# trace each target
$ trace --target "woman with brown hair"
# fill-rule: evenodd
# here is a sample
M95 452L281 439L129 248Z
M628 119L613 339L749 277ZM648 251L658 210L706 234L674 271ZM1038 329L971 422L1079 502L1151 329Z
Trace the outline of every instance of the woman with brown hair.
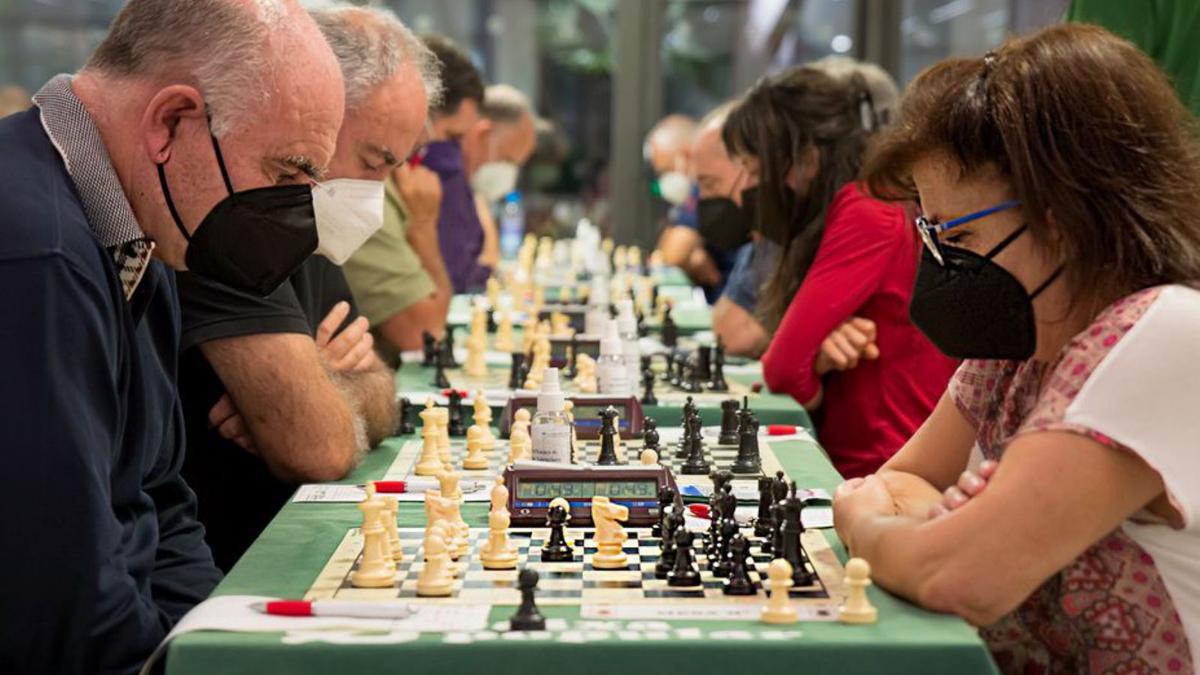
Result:
M730 114L723 129L724 145L743 164L748 184L758 186L743 194L743 207L756 214L759 234L782 251L755 308L771 340L762 360L764 380L773 391L787 393L814 413L819 438L836 468L845 478L871 474L894 453L928 416L955 368L955 362L941 355L913 326L906 313L921 245L903 208L873 199L855 182L869 136L877 126L871 98L861 76L836 79L816 67L799 67L759 82Z
M873 193L896 199L919 199L922 211L915 224L926 244L910 310L915 321L947 355L966 359L929 420L877 474L840 486L834 502L837 531L854 553L870 561L877 584L932 609L956 613L978 626L1005 672L1193 672L1200 641L1200 435L1200 293L1190 286L1200 278L1200 165L1189 116L1160 70L1132 45L1095 26L1070 25L1013 40L985 58L949 60L933 65L909 86L898 123L881 137L865 169ZM991 462L983 476L966 470L973 447Z

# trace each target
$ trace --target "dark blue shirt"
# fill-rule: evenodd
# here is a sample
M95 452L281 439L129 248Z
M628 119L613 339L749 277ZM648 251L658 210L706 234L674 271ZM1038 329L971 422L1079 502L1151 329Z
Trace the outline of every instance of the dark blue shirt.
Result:
M774 272L779 256L779 247L768 240L763 239L758 241L745 244L738 249L735 265L727 278L723 295L748 312L754 313L760 291L769 274Z
M0 414L6 439L0 447L0 538L6 550L0 557L5 618L0 624L0 672L134 673L175 621L210 592L219 579L195 517L195 498L178 474L184 457L182 417L175 386L180 317L172 275L159 263L153 261L133 296L126 301L111 253L96 240L70 176L41 126L37 108L0 121L0 289Z

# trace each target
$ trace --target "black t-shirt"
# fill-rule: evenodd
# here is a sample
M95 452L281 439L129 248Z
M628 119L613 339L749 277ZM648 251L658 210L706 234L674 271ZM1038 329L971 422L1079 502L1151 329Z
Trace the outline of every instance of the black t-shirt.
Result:
M182 272L177 275L182 314L182 332L179 371L179 390L184 412L187 435L187 449L183 475L198 495L199 519L206 527L206 537L218 566L227 572L257 537L294 492L296 486L275 478L261 459L222 437L208 422L209 412L225 392L224 386L198 346L213 340L257 334L288 333L314 335L317 326L339 300L352 303L347 322L352 321L358 314L342 269L315 254L283 285L266 299L246 294L194 274Z

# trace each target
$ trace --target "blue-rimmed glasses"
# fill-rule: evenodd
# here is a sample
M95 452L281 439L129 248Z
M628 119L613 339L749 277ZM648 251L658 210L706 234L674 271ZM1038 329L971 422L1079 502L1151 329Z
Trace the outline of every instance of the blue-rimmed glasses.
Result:
M953 219L944 223L932 223L923 215L916 216L915 224L924 246L928 249L939 265L944 265L944 261L939 240L937 235L964 224L978 220L998 212L1014 208L1020 205L1019 200L1009 200L997 205Z

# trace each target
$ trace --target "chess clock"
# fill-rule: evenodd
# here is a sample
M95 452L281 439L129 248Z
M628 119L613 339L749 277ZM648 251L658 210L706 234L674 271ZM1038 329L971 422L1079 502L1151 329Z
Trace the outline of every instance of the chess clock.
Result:
M635 396L588 395L579 394L566 397L575 404L573 412L577 437L581 440L597 440L600 436L601 425L600 412L611 406L616 409L619 416L618 425L621 439L641 438L643 432L644 412L640 402ZM510 397L500 416L498 423L501 438L508 438L516 410L528 409L532 417L536 412L537 398L536 394L521 393Z
M661 519L658 496L660 489L667 486L677 490L675 479L668 468L660 465L594 466L580 466L527 462L519 462L505 469L503 478L509 493L508 509L514 526L545 526L550 501L561 496L571 505L569 526L591 526L591 501L593 496L607 496L611 502L625 506L630 510L626 526L641 527L652 526Z

